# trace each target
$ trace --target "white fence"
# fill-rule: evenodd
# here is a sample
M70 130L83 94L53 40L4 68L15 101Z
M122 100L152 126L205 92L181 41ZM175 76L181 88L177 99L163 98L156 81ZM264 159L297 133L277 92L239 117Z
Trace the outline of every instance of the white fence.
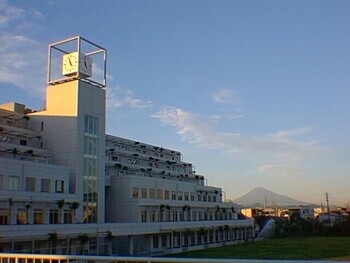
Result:
M95 256L66 255L52 255L30 254L20 254L4 253L0 253L0 263L74 263L135 263L200 263L198 262L207 263L256 263L260 262L269 263L275 263L279 262L288 263L324 263L328 262L345 263L349 263L349 261L323 261L296 260L298 261L290 260L264 260L230 259L215 259L193 258L187 258L145 257L117 257Z

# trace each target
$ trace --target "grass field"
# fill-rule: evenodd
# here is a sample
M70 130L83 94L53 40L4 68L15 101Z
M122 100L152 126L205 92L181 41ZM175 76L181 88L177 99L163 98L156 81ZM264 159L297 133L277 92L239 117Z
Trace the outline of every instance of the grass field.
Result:
M282 238L263 241L252 242L238 245L228 246L188 252L171 255L176 257L207 258L225 258L248 259L284 259L327 260L350 260L350 237L302 237L298 238Z

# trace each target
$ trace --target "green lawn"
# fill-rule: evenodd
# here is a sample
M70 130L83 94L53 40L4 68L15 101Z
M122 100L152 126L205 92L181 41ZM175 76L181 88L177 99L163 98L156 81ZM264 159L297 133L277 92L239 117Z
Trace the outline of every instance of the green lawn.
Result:
M300 237L296 238L282 238L248 243L230 246L193 251L171 255L171 257L211 258L226 258L249 259L289 259L322 260L350 260L350 237Z

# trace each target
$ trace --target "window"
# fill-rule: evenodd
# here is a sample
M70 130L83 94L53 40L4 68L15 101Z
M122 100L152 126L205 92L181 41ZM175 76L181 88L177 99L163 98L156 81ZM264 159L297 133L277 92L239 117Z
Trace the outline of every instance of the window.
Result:
M51 224L55 224L59 223L58 216L58 210L56 209L50 209L49 214L49 223Z
M85 218L85 222L96 223L97 213L96 215L97 209L98 193L98 184L96 183L98 179L98 175L99 145L100 139L99 137L100 133L99 118L89 115L85 115L84 122L84 142L83 175L83 192L84 202L88 202L89 210L91 213ZM61 190L58 186L58 191L62 193L68 190L62 187L61 186ZM87 210L87 205L85 205L83 210Z
M174 232L173 235L173 243L175 248L180 246L181 242L180 236L180 232Z
M51 192L51 180L49 179L41 179L41 192Z
M153 236L153 248L158 248L159 247L158 240L158 236Z
M165 199L168 200L170 199L170 191L169 190L165 190Z
M71 210L64 210L64 223L73 223L73 211Z
M3 189L3 175L0 174L0 189Z
M178 221L177 215L178 215L177 211L173 211L173 221Z
M145 210L141 211L141 222L147 222L147 212L148 211Z
M98 139L93 136L84 136L84 154L89 155L97 155L97 149Z
M142 198L146 199L147 197L147 189L146 188L142 188L141 192L142 190Z
M0 225L4 225L9 223L8 220L8 209L4 208L1 208L0 211Z
M196 211L193 211L192 214L192 220L195 221L197 220L197 215ZM189 219L188 218L188 220L189 220Z
M186 192L185 191L184 196L185 201L189 201L189 194L190 193Z
M133 198L137 199L138 197L139 192L139 188L138 187L134 187L133 190Z
M26 177L25 180L25 191L29 191L34 192L36 191L36 178L28 177Z
M17 212L17 224L26 224L27 222L27 214L25 210L26 209L18 209Z
M204 220L208 220L208 215L207 211L204 211L203 216L204 214Z
M85 114L84 123L84 131L85 133L98 135L98 126L99 128L98 122L98 118L92 116L86 115Z
M198 201L202 201L202 195L200 194L198 194Z
M9 190L20 190L20 177L18 176L9 176Z
M195 201L195 197L194 193L191 193L191 201Z
M202 213L200 210L198 213L198 220L203 220Z
M41 209L34 209L34 224L44 224L44 217L43 210Z
M180 211L180 221L184 221L184 213Z
M172 200L176 200L177 199L176 196L177 198L176 191L172 191Z
M151 213L151 222L156 222L156 213L157 212L153 211Z
M209 242L212 243L214 242L214 230L209 230Z
M27 145L27 141L22 139L20 139L20 145L26 146Z
M183 192L179 191L178 194L178 200L183 200Z
M56 180L55 185L55 192L58 193L63 193L64 191L64 181L60 180Z
M150 199L155 199L155 189L149 189L149 195Z
M161 238L162 243L162 247L164 248L168 247L167 242L167 236L166 235L162 235Z
M157 199L163 199L163 191L161 189L157 189Z

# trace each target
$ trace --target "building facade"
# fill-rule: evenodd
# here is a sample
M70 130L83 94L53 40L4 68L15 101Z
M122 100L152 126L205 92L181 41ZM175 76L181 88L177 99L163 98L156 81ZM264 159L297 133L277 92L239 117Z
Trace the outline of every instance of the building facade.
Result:
M20 103L7 103L0 106L0 251L7 252L113 255L146 255L161 254L241 242L254 239L254 220L243 218L237 205L225 202L223 190L218 187L208 186L205 177L197 174L193 165L184 161L181 152L153 145L105 134L105 79L99 82L94 79L92 61L97 61L96 55L101 55L105 66L106 54L104 49L80 37L76 37L52 44L49 50L62 52L62 71L56 79L51 77L53 67L49 58L49 68L46 109L33 112ZM76 44L77 50L65 51L63 46L67 44ZM84 43L98 49L82 53Z

